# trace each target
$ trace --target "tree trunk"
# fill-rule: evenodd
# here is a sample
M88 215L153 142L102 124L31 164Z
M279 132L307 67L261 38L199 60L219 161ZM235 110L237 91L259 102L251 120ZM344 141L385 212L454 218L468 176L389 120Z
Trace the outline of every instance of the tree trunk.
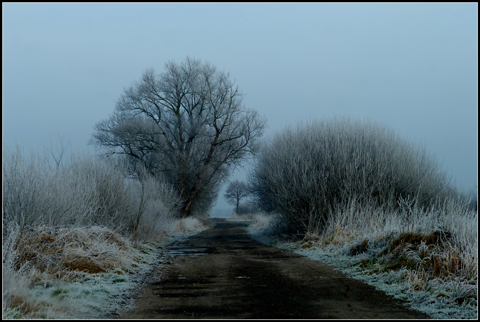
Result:
M191 193L188 197L184 207L182 208L181 213L181 217L183 218L191 216L191 207L193 203L197 197L198 192L203 180L203 178L209 166L217 144L220 133L218 131L210 147L209 152L204 165L202 169L198 175L197 180L193 188Z

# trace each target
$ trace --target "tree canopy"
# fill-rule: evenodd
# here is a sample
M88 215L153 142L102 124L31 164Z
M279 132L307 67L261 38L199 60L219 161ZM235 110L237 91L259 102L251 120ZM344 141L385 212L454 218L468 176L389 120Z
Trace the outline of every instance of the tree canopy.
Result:
M171 61L166 63L164 72L156 75L152 68L145 71L140 81L125 90L118 101L112 116L96 125L93 136L93 143L106 149L107 154L124 154L134 163L140 163L153 175L160 174L179 191L184 199L181 214L186 217L195 212L203 212L209 209L217 196L219 187L234 167L239 165L250 154L254 154L258 147L258 140L262 135L266 120L253 110L245 108L242 102L242 95L226 73L218 71L213 65L194 59L188 58L180 64Z

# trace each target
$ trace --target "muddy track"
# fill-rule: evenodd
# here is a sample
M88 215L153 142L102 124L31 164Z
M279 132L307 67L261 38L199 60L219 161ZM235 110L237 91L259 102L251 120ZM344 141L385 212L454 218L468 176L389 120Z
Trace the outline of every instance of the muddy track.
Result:
M284 319L295 318L325 319L330 318L353 319L429 319L427 315L408 308L399 301L364 283L350 278L330 266L317 261L313 261L299 255L259 244L250 238L246 230L247 222L230 222L223 219L211 219L215 226L181 242L169 246L169 252L174 256L170 263L154 274L146 285L140 291L136 300L136 309L119 317L123 319L158 319L199 318Z

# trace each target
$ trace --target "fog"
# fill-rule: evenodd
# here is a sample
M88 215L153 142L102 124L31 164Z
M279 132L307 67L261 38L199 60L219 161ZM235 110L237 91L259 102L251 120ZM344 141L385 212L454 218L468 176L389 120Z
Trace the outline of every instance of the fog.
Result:
M147 67L161 73L166 62L172 60L181 62L188 56L212 63L219 69L227 71L243 93L245 106L256 110L267 118L266 139L286 126L295 126L296 122L342 116L379 122L415 143L426 147L427 151L439 161L443 169L461 190L477 189L478 145L478 3L149 3L2 3L2 130L4 147L20 146L38 151L57 142L58 135L70 143L71 151L95 151L89 144L94 125L111 114L123 90L138 80ZM222 190L214 210L215 215L225 214L234 208L224 201ZM245 180L248 167L234 171L231 179Z

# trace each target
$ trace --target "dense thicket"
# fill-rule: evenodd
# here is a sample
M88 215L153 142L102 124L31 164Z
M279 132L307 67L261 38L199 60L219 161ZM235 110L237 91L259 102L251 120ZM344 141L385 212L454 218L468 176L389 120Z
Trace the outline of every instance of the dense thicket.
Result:
M428 207L435 200L453 193L449 183L433 158L429 157L424 148L416 147L386 128L376 123L355 121L343 118L298 125L296 129L288 128L275 135L273 139L262 148L249 178L252 193L257 203L264 211L279 213L287 224L292 234L303 234L313 222L321 224L337 206L354 200L359 204L375 204L382 207L398 207L398 201L406 199L415 200L420 207Z

